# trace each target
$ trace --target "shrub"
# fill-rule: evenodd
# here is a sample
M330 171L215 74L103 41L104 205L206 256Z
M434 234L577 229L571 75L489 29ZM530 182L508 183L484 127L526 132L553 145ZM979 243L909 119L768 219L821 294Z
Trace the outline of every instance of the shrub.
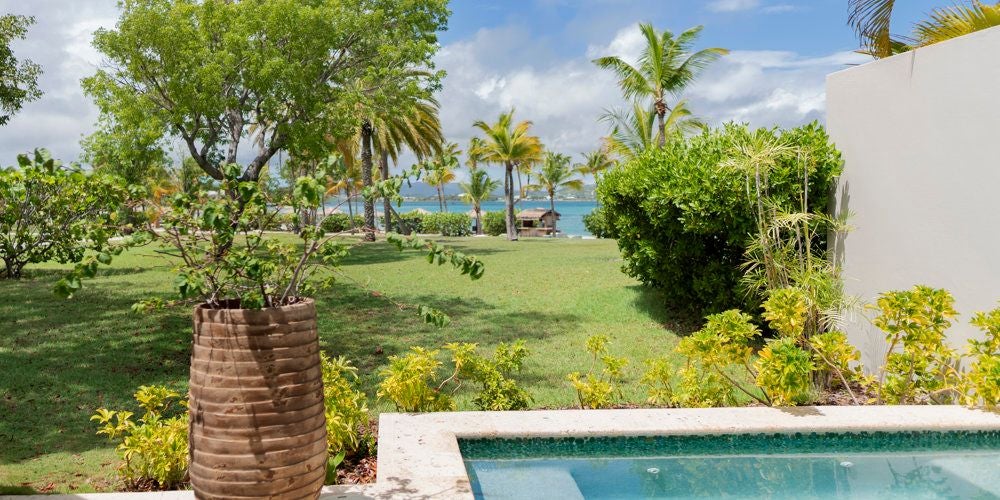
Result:
M401 232L408 235L409 234L422 232L422 222L425 214L416 210L399 214L399 220L402 226Z
M113 246L109 241L124 227L119 214L133 211L128 202L142 194L124 186L119 179L99 173L87 174L77 166L65 167L44 149L37 149L32 155L24 154L18 156L18 168L0 168L0 278L19 279L26 264L53 261L64 263L83 263L89 277L95 272L98 263L110 264ZM63 294L68 295L80 287L77 279L64 284ZM95 254L84 258L89 250Z
M453 378L457 381L458 377L467 378L479 385L480 389L473 402L479 410L486 411L526 410L532 402L531 396L512 379L514 374L520 372L524 360L529 354L524 341L518 340L512 344L500 343L497 347L492 358L486 358L476 353L476 344L450 344L445 347L452 353L457 375Z
M608 348L610 341L606 336L596 335L587 339L586 348L593 358L591 369L584 376L579 372L570 373L567 378L571 385L575 389L580 407L596 409L613 407L622 397L621 384L627 359L610 355ZM600 372L595 371L600 364Z
M423 218L421 225L421 232L427 234L440 234L443 236L467 236L471 235L471 219L467 214L461 213L450 213L438 212L436 213L426 214Z
M812 390L811 375L815 367L809 353L797 345L793 338L781 338L769 342L760 352L755 364L756 372L756 384L769 398L771 405L787 406L809 402Z
M328 449L330 456L335 456L342 452L349 454L356 452L362 444L360 431L368 422L367 398L364 393L356 389L357 370L349 361L342 357L330 359L325 353L321 353L321 360L327 433Z
M144 410L144 414L137 422L132 419L133 413L121 410L115 411L102 408L90 419L103 425L97 433L119 443L116 449L123 462L118 469L118 473L129 489L173 489L186 480L188 463L188 417L186 411L175 412L187 406L178 393L162 386L141 386L134 396Z
M482 214L483 226L483 233L492 236L498 236L506 233L506 225L504 212L495 211L493 212L485 212Z
M604 207L599 206L594 210L583 217L583 223L588 232L598 238L615 238L611 228L607 223Z
M321 226L324 231L331 233L336 233L345 232L357 228L362 228L364 225L364 218L359 215L353 215L353 224L351 215L340 213L334 213L326 216L321 222Z
M957 314L954 308L954 299L948 291L919 285L905 291L892 291L881 294L875 303L879 313L872 323L884 332L888 347L881 375L880 396L890 403L899 404L947 401L949 395L955 396L954 388L958 385L957 359L955 351L945 343L946 331Z
M973 405L981 404L990 408L996 408L1000 403L1000 307L987 313L981 312L976 314L971 323L978 327L986 334L983 341L970 340L968 354L973 359L967 374L963 394L966 404Z
M740 293L741 265L748 246L757 230L756 199L748 196L748 172L733 166L733 160L740 156L738 146L752 136L768 136L801 153L783 156L767 173L767 203L785 212L800 211L803 166L809 166L808 212L821 212L827 210L834 180L841 170L841 158L822 127L816 123L789 130L763 130L752 133L746 126L732 124L683 140L670 141L665 147L650 150L604 176L598 188L598 196L609 232L615 236L624 259L623 271L644 283L662 289L666 303L695 312L712 313L735 307L756 311L757 298Z
M436 387L434 385L439 378L438 371L442 364L437 358L439 351L413 347L411 351L402 356L390 356L389 365L380 371L380 375L383 379L379 386L378 397L391 401L398 411L414 413L419 412L450 411L455 409L455 404L450 395L442 392L443 384Z

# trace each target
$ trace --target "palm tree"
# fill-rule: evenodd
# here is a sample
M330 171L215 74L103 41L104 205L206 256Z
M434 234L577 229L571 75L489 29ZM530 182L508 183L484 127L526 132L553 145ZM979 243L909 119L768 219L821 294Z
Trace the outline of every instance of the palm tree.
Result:
M550 209L555 215L555 204L554 199L556 192L560 189L582 190L583 186L583 180L574 178L577 172L570 168L571 158L567 155L549 152L545 157L538 175L538 185L529 186L529 189L542 189L547 192L550 202ZM556 223L554 217L552 236L556 236Z
M430 185L435 186L439 199L439 209L443 212L447 212L447 204L444 195L444 187L448 184L455 181L456 177L454 171L459 165L459 157L461 153L456 143L449 143L442 148L431 162L428 165L429 171L425 181Z
M482 150L485 144L482 138L478 137L473 137L469 140L469 144L466 152L467 156L466 166L472 171L476 170L478 168L478 164L482 162Z
M691 53L692 47L703 28L699 26L688 29L675 37L670 31L657 32L651 24L640 23L639 28L647 42L638 61L638 67L632 65L617 56L607 56L593 60L599 67L612 70L618 76L620 88L627 100L650 100L658 120L659 142L661 148L666 142L666 117L671 107L665 102L668 95L680 95L687 85L691 83L706 66L729 52L725 48L710 48Z
M624 160L628 160L657 145L661 147L665 145L667 137L674 137L699 131L704 129L705 124L693 116L687 106L686 100L681 100L673 107L659 132L654 131L655 111L646 109L638 102L634 102L631 111L619 109L609 110L600 118L611 126L611 134L605 139L608 152Z
M485 170L477 169L471 169L469 182L459 183L463 192L460 196L462 200L472 205L475 215L477 234L483 234L481 211L481 203L490 196L500 185L499 181L491 179Z
M614 161L609 152L606 142L605 145L595 150L583 154L584 158L584 162L575 165L576 170L583 175L592 175L597 180L600 174L614 166Z
M891 22L896 0L848 0L849 10L848 24L854 29L860 40L862 47L861 52L871 55L876 58L882 58L909 51L915 48L929 45L991 27L1000 26L1000 3L985 3L975 0L970 4L956 4L950 7L933 9L929 15L929 19L916 24L911 37L894 37L891 33Z
M514 216L513 179L513 172L516 165L537 162L542 158L542 145L538 137L529 135L529 131L532 124L529 120L513 125L514 109L500 114L496 123L490 124L483 121L478 121L473 125L482 131L485 135L481 158L483 162L505 165L504 187L507 236L509 241L517 241L517 235Z
M364 186L361 176L360 164L356 161L348 161L349 159L338 154L330 157L327 161L333 163L333 168L334 174L327 185L326 195L338 195L343 194L346 198L349 217L350 222L353 228L354 219L353 201Z

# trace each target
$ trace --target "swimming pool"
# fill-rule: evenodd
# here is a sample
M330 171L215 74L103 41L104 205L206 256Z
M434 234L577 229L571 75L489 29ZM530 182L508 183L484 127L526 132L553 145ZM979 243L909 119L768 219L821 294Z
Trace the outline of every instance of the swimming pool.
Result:
M691 435L645 437L536 438L520 439L459 439L459 444L475 497L488 499L517 498L716 498L723 497L791 499L816 498L1000 498L1000 431L960 432L896 432Z

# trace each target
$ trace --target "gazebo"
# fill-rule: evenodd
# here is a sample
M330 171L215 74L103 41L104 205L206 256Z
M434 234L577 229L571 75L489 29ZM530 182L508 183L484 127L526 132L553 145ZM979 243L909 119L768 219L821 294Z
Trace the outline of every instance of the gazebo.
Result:
M537 208L523 210L516 215L520 235L528 237L533 236L553 236L556 221L561 217L559 213L549 209Z

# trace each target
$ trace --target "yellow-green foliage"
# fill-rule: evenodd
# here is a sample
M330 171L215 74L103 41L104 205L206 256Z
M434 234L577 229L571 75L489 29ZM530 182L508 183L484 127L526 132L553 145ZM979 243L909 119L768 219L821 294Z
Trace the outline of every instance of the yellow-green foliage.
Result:
M808 310L807 298L804 292L796 288L785 288L772 291L763 305L764 311L763 316L780 336L790 338L798 338L802 335Z
M169 417L176 409L187 407L179 393L162 386L141 386L134 396L145 412L138 422L133 420L134 413L127 411L118 411L101 408L90 418L102 426L96 434L108 436L109 440L120 443L116 449L123 462L118 469L121 479L130 487L141 486L172 490L186 479L188 464L188 420L186 411Z
M357 370L345 357L329 358L325 353L321 353L321 360L328 447L329 456L336 456L342 452L348 454L356 452L361 444L360 434L363 426L367 424L369 418L366 395L354 387L357 381Z
M674 375L673 362L668 358L654 358L646 361L647 370L642 377L640 382L647 387L647 403L654 405L670 405L674 403L674 393L672 385L672 380Z
M838 382L843 384L841 377L850 382L854 382L863 387L873 382L864 375L864 371L858 363L860 359L860 351L848 342L846 334L840 331L829 331L813 335L808 340L808 344L812 350L813 358L817 371L823 379L824 386L830 386Z
M989 312L981 312L976 314L971 323L978 327L986 334L983 341L970 340L968 353L972 360L970 368L966 375L963 393L966 404L973 405L981 404L993 408L1000 406L1000 307Z
M738 403L734 395L733 386L730 382L717 372L707 369L698 362L690 362L678 371L679 379L673 402L680 407L692 407L696 408L734 406Z
M445 349L451 351L456 373L455 380L459 377L469 379L480 385L480 392L472 399L477 408L484 411L526 410L532 402L531 396L513 380L513 375L521 371L524 359L530 354L523 339L512 344L500 343L495 350L493 358L487 358L476 353L477 345L468 343L462 344L455 343L446 345Z
M390 356L389 365L379 372L382 379L377 396L392 401L398 411L412 412L453 411L456 405L450 395L441 392L441 388L432 386L438 381L438 371L442 364L437 358L439 351L415 347L403 356Z
M754 364L757 371L756 383L768 396L772 405L781 406L786 406L804 403L809 400L811 389L811 376L814 366L810 354L796 344L794 339L788 337L770 341L759 353L759 357Z
M576 391L580 407L596 409L613 407L622 396L620 385L628 362L627 358L611 356L608 350L610 342L609 338L603 335L596 335L587 339L586 348L593 358L591 369L584 376L579 372L574 372L568 375L567 379ZM599 363L600 371L596 371Z
M881 294L875 303L879 313L872 323L884 332L889 346L883 368L881 394L885 401L897 404L929 402L947 402L950 395L956 394L955 387L960 383L955 350L945 344L945 333L957 315L952 295L946 290L918 285L907 291L892 291Z

